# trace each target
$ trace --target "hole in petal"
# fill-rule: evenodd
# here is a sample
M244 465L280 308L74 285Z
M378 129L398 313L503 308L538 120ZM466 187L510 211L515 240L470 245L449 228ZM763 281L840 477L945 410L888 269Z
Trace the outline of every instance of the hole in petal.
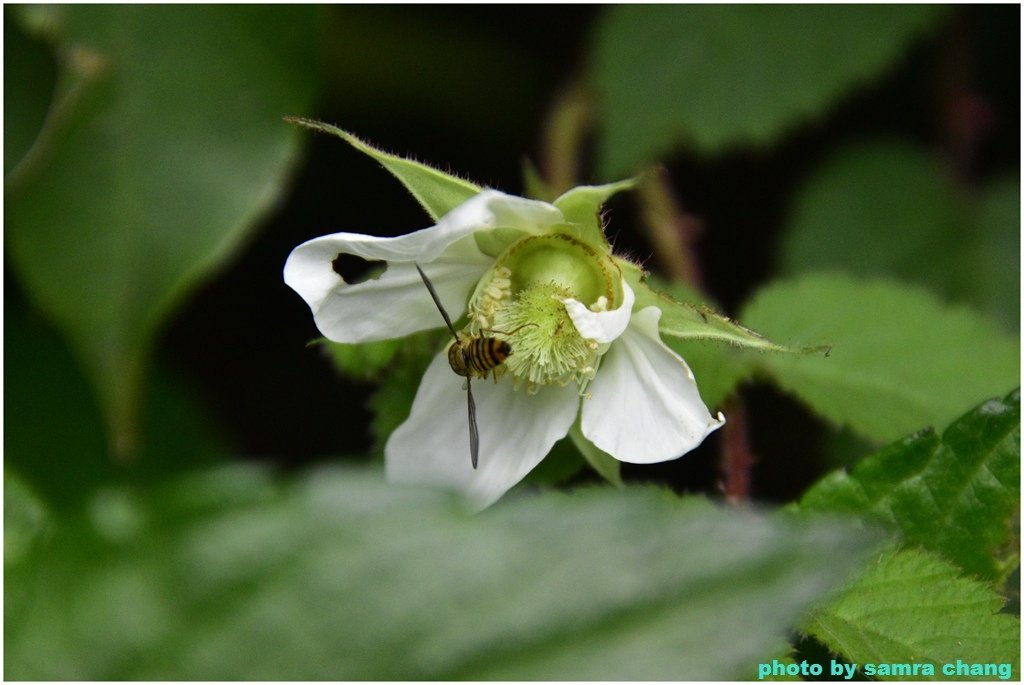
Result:
M367 260L351 254L338 254L332 262L332 269L344 279L346 283L355 284L376 279L386 270L386 262L378 260Z

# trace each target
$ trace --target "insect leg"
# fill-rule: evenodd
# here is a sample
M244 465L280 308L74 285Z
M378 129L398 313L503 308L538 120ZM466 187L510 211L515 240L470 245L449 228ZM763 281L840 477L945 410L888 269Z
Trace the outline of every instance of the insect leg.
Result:
M510 336L522 329L531 326L539 327L539 324L533 323L526 323L516 328L509 332L491 329L481 329L482 332L491 333L495 333Z

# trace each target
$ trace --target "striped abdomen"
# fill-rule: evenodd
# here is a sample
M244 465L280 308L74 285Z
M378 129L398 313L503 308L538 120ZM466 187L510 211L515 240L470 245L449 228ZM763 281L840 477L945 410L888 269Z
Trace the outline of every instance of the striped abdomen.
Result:
M462 336L448 349L448 357L451 368L458 375L468 377L486 377L490 371L505 361L511 353L511 347L506 341L488 337L474 337Z

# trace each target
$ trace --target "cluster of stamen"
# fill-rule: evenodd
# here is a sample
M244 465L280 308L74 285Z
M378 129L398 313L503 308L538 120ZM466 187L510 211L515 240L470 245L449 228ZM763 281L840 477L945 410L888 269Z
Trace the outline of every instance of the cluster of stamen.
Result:
M500 266L495 268L489 281L474 297L469 305L470 319L468 326L468 332L472 335L488 334L494 327L495 315L505 304L511 300L511 271L506 267Z
M583 384L593 377L596 360L601 346L580 336L562 301L574 295L568 289L553 282L531 284L513 296L509 294L500 299L485 296L478 299L482 307L473 313L472 319L483 333L508 341L512 348L512 354L503 365L504 369L514 380L516 387L524 385L528 392L535 392L541 386L556 383L563 386L573 380ZM500 281L494 291L503 288ZM482 292L490 293L490 285ZM500 277L505 284L508 278Z

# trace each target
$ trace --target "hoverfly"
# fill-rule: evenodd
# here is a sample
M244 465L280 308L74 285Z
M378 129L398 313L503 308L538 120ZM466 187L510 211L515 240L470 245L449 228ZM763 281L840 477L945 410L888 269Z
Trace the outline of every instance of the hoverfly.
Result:
M471 460L472 468L477 469L479 448L479 437L476 416L476 408L471 388L471 377L484 378L511 355L512 351L508 342L493 337L461 335L456 331L431 282L418 264L415 264L417 270L455 340L448 350L448 361L454 373L465 378L465 386L467 398Z

